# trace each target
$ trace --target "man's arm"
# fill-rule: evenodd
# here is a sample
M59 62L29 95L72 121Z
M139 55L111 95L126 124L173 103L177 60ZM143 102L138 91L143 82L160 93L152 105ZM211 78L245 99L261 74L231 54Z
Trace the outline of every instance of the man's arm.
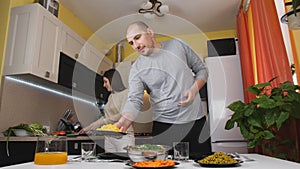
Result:
M184 96L187 99L179 102L178 103L179 106L184 106L189 104L192 103L195 97L195 96L199 91L205 84L206 82L203 80L199 78L197 79L196 79L192 86L191 86L189 90L185 91Z

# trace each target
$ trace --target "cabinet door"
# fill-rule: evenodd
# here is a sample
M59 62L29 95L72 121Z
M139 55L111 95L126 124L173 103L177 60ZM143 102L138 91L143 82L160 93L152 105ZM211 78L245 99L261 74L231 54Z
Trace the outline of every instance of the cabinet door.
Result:
M105 57L104 55L100 53L97 49L90 44L88 43L86 43L84 47L83 53L80 54L80 59L82 59L82 63L90 69L95 72L97 72L99 66L102 58Z
M103 75L105 71L106 71L112 68L113 66L113 62L109 59L107 57L103 57L102 59L101 57L100 63L98 69L98 71L97 72L101 75Z
M33 73L40 77L47 78L45 79L50 79L52 81L57 82L58 76L58 71L59 57L60 47L61 39L60 41L61 34L61 30L60 21L50 13L49 12L42 9L41 9L39 14L38 23L38 30L37 32L38 36L37 40L37 44L40 44L39 48L35 48L35 56L37 56L33 63Z
M36 31L37 33L38 17L38 10L32 6L25 6L23 7L16 7L11 10L10 22L9 26L7 43L6 50L5 62L3 72L4 75L18 74L25 73L29 73L32 62L34 55L34 51L36 43L37 36Z
M62 51L70 57L76 60L78 60L80 56L81 51L85 43L85 40L82 38L72 30L68 27L65 25L63 25L62 28Z
M11 17L7 45L7 52L6 52L4 69L3 71L4 75L19 74L23 74L27 73L36 75L37 76L57 83L58 73L58 63L60 44L60 39L59 41L60 33L60 26L59 20L40 5L38 4L31 4L27 5L13 8L11 12Z

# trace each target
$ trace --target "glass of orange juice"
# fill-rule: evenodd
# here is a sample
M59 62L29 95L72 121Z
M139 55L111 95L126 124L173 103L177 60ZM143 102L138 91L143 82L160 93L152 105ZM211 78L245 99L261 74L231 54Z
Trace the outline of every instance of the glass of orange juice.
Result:
M67 161L67 140L65 136L41 136L40 138L39 136L36 145L36 147L34 159L34 164L45 165L65 164Z

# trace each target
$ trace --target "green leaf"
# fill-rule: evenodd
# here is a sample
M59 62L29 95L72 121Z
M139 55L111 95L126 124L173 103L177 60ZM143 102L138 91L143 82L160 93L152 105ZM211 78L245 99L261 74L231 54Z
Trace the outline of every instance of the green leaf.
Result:
M255 108L256 108L254 104L250 103L249 104L245 106L244 115L248 117L252 115L253 113L254 111L255 113Z
M284 104L284 100L282 96L280 95L276 96L272 96L272 99L276 102L277 106L279 106L283 104Z
M10 156L9 151L9 139L12 133L12 129L14 128L8 128L7 132L8 130L7 134L8 133L6 141L6 151L8 158Z
M236 101L227 106L227 108L228 108L234 112L238 112L239 111L245 107L245 103L243 103L243 102L239 100L240 101Z
M257 96L261 93L261 90L256 88L257 87L249 86L251 87L247 87L246 90L253 94Z
M265 120L267 125L270 126L274 124L275 122L276 114L273 114L275 113L271 111L267 111L265 114Z
M260 131L253 126L251 126L250 129L251 132L254 133L258 133Z
M266 83L262 83L254 85L253 86L254 88L261 89L265 88L267 86L271 86L270 82L264 82Z
M250 116L247 120L250 125L255 126L260 128L264 128L263 127L259 119L251 117Z
M254 136L250 134L244 124L243 124L239 125L239 126L241 133L245 139L252 139L253 137Z
M255 148L256 144L256 142L252 140L253 141L248 141L247 146L249 148Z
M263 133L263 137L266 139L271 139L275 137L275 135L271 132L268 130L264 130Z
M36 122L34 122L28 126L30 126L30 127L35 129L42 130L43 128L44 127L40 124Z
M255 135L254 139L257 140L258 140L262 137L264 137L264 131L260 131Z
M269 96L263 95L261 97L253 99L252 101L255 103L259 104L259 106L260 108L271 109L277 106L276 102L268 97Z
M263 91L266 86L271 86L270 82L274 80L274 78L268 82L258 84L247 87L246 90L253 94L255 94L257 96Z
M226 123L225 128L227 130L229 130L233 128L234 127L234 123L236 123L232 120L228 120Z
M300 94L297 92L289 92L287 96L286 95L286 100L289 101L294 101L300 103Z
M276 119L276 124L278 131L281 127L282 123L284 123L289 117L289 113L287 112L281 112L277 120Z
M284 91L289 90L295 91L295 87L296 87L294 84L289 81L284 81L286 82L281 83L279 87L284 90Z

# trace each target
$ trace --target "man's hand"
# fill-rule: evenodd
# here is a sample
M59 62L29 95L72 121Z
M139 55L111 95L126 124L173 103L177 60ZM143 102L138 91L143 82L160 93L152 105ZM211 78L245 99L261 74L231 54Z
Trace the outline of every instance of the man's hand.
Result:
M188 105L192 103L195 97L195 94L192 92L194 91L188 90L184 93L184 96L186 99L182 101L181 101L177 104L180 106L184 106Z
M124 118L126 117L122 115L118 122L117 121L114 125L119 128L122 132L126 132L129 127L132 123L134 121L128 120L130 119Z
M192 103L193 102L196 95L203 86L204 86L205 82L204 80L200 79L196 79L195 81L189 90L185 91L184 95L183 95L186 99L182 101L180 101L178 102L178 106L185 106Z

